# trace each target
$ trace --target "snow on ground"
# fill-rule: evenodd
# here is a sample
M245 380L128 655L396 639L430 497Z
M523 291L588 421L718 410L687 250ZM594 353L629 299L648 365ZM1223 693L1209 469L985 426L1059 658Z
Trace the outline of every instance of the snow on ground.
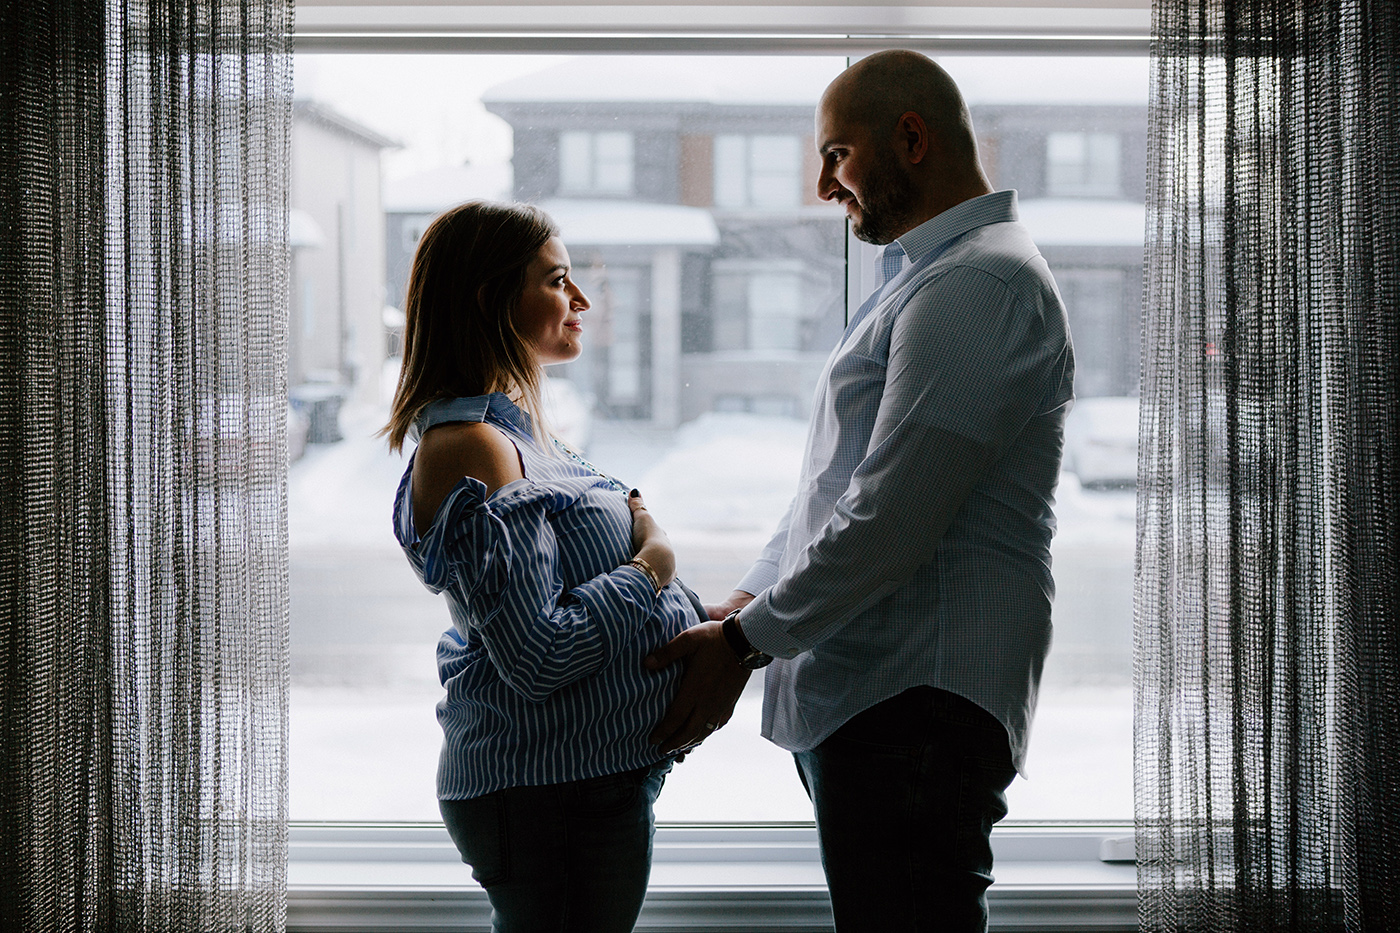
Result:
M1130 552L1135 546L1136 489L1084 490L1073 473L1062 473L1056 490L1054 511L1058 527L1051 549L1068 546L1100 545L1110 547L1126 547Z
M749 547L756 553L772 534L790 502L797 485L805 439L805 424L793 419L745 414L709 414L700 416L677 431L673 447L641 477L648 506L677 547Z
M433 784L441 736L433 711L441 691L434 685L402 684L392 688L292 687L290 812L296 820L435 821L438 816ZM1030 780L1017 779L1008 791L1010 819L1022 821L1132 819L1132 701L1129 687L1047 690L1035 724L1028 764ZM794 821L811 819L811 809L788 754L759 735L761 693L751 688L739 702L732 720L673 770L657 806L657 819L681 822L730 821Z
M335 546L381 548L397 551L399 546L393 536L391 518L392 500L408 459L390 453L385 439L374 436L388 418L387 410L357 407L343 410L340 422L344 439L338 443L308 445L306 454L289 470L289 537L292 548Z
M396 688L294 687L292 692L291 755L291 815L296 820L431 821L438 819L434 780L441 735L432 712L441 690L403 684ZM810 820L811 811L789 755L758 735L761 693L751 689L741 700L733 720L673 770L657 808L658 819L678 822L709 821Z

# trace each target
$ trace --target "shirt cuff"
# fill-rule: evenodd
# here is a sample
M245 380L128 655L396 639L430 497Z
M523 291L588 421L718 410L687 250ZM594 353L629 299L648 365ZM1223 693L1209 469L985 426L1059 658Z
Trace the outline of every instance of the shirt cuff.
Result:
M763 559L758 559L735 587L738 590L757 596L775 584L780 576L776 562Z
M791 658L808 650L810 646L794 638L784 629L782 621L772 611L766 593L757 597L740 611L739 622L742 633L753 647L775 658Z
M659 596L659 592L654 587L651 578L639 568L629 563L622 565L612 573L623 573L625 578L639 580L643 591L654 600Z

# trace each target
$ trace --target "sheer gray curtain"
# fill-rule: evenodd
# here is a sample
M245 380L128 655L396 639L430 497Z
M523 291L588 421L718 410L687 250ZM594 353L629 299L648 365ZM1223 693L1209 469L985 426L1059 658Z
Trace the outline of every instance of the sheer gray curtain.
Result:
M285 369L286 165L290 104L290 3L285 0L73 0L53 3L5 1L0 8L0 538L0 926L6 930L275 930L285 918L286 791Z
M1146 930L1400 930L1400 449L1400 7L1392 0L1155 0L1147 295L1144 330L1137 611L1137 831L1142 928Z

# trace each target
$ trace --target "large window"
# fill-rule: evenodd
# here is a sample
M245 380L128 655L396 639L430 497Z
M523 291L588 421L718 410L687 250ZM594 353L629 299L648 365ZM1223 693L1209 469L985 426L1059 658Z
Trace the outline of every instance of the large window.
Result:
M813 199L812 108L845 59L784 57L389 57L299 56L298 90L342 117L334 134L293 131L293 205L315 222L321 236L296 247L294 294L319 303L327 326L298 339L336 343L318 356L352 361L340 370L305 364L293 390L314 438L291 470L292 641L291 808L293 819L437 820L433 778L439 742L434 646L449 622L444 603L421 588L392 538L388 510L404 464L373 434L384 422L398 363L392 325L400 319L408 261L425 216L471 197L532 199L554 213L589 298L583 358L551 371L555 423L597 466L642 489L678 549L682 577L707 599L726 595L757 554L794 492L815 380L872 274L873 250L849 237L842 209ZM1081 354L1081 421L1073 442L1097 451L1108 434L1131 457L1134 403L1141 242L1129 243L1143 207L1101 184L1111 173L1142 173L1139 144L1052 143L1074 107L1088 126L1095 107L1140 107L1146 137L1146 66L1142 60L951 57L943 62L966 90L973 117L997 107L995 186L1024 188L1023 216L1062 285ZM1126 820L1132 816L1130 647L1134 504L1130 473L1106 481L1079 456L1061 477L1057 506L1055 636L1031 742L1030 777L1011 788L1011 820ZM758 736L762 678L754 678L731 723L674 771L657 809L660 819L682 821L810 820L812 814L788 755ZM349 203L363 207L367 185L381 209L352 245L341 240ZM353 159L378 173L347 180L321 167ZM1105 199L1079 212L1067 211L1058 197L1073 190ZM1055 99L1056 76L1073 76L1064 100Z

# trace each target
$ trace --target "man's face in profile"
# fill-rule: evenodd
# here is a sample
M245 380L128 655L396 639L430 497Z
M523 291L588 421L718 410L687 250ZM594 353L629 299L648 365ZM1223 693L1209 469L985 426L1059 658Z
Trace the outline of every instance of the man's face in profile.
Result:
M894 148L893 134L882 134L844 112L830 93L818 109L816 135L822 166L817 185L817 195L824 200L834 200L843 205L852 223L852 231L861 240L877 245L886 245L913 226L909 216L916 197L913 182L901 164Z

